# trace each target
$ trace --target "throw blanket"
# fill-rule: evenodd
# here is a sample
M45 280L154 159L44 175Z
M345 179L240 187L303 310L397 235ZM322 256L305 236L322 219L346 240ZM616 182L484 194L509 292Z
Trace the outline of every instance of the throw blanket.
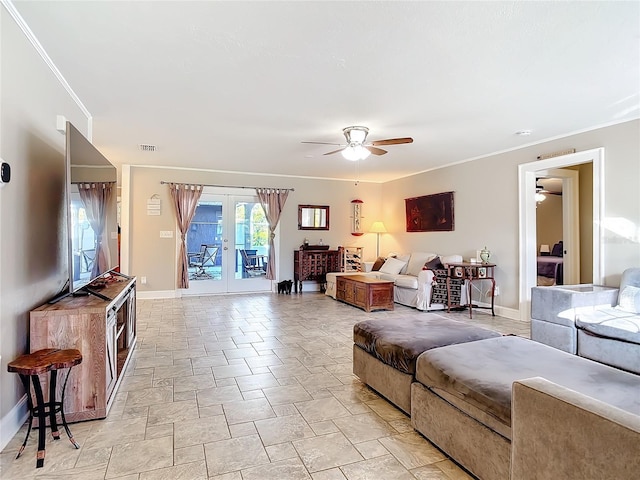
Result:
M448 305L447 286L447 271L444 269L435 269L433 282L431 293L431 304L441 304ZM450 278L451 300L451 304L460 304L461 298L461 289L464 282L464 279Z

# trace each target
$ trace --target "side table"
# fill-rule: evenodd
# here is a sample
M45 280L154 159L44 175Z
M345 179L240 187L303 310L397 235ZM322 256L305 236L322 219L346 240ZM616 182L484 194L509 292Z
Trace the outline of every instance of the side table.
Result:
M450 312L451 307L460 306L468 306L470 319L472 316L473 304L471 296L473 281L491 281L490 297L491 296L491 307L481 307L476 304L475 308L490 308L493 316L495 316L494 308L495 292L495 288L494 269L497 264L487 263L472 263L462 262L460 263L450 263L445 266L447 273L447 311ZM463 279L467 281L467 305L451 304L450 279Z
M63 426L69 439L77 450L80 446L73 437L66 421L63 408L65 391L71 368L82 362L82 356L79 350L71 349L63 350L50 348L39 350L30 354L23 355L8 364L8 371L18 373L27 393L27 402L29 410L29 424L25 439L15 459L20 457L26 446L32 426L34 416L38 416L38 425L39 435L36 468L44 467L45 451L45 439L46 421L48 415L54 440L59 440L60 436L55 414L60 413ZM57 371L64 368L68 369L61 393L61 400L56 402ZM49 398L45 403L39 376L51 371L49 385ZM35 404L32 399L29 379L31 379L35 396Z

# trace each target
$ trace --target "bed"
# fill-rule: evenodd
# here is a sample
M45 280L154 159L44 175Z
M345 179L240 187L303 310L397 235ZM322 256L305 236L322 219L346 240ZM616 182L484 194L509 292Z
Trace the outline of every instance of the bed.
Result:
M547 286L552 285L563 285L563 257L547 256L537 256L537 265L538 285L543 285Z

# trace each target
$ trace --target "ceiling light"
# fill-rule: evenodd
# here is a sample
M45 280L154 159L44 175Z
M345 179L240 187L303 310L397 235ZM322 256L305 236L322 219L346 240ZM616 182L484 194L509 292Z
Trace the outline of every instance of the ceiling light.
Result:
M356 145L354 146L348 146L342 150L342 154L345 159L352 161L364 160L370 155L370 151L365 147L361 145Z
M537 192L535 195L535 200L538 204L539 203L543 201L546 200L546 196L542 193Z

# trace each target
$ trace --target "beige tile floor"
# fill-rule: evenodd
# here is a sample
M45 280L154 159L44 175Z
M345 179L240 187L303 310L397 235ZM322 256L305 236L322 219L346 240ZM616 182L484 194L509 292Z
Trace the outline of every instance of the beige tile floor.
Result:
M398 305L394 311L367 313L315 292L298 295L255 294L138 301L138 345L107 419L74 424L70 427L81 448L76 451L63 434L59 442L48 440L45 468L35 470L37 435L31 437L27 449L18 460L13 459L26 434L24 426L0 455L0 478L4 479L26 479L217 480L342 480L467 479L472 478L412 429L408 417L362 383L352 374L352 328L355 322L369 318L392 318L431 315ZM467 312L456 312L447 316L486 326L501 332L528 336L529 325L479 312L469 321Z

